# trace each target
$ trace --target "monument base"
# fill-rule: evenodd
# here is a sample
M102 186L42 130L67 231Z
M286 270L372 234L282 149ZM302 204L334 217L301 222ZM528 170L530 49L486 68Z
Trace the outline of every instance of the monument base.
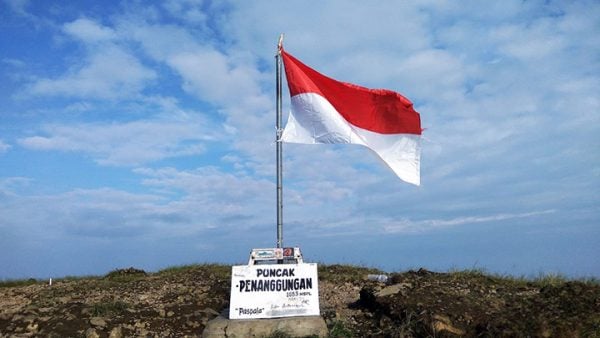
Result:
M229 319L221 315L208 322L202 334L202 338L220 338L225 337L229 338L242 337L263 337L270 336L276 333L284 333L292 337L305 337L309 336L324 337L328 337L328 330L324 319L320 316L290 317L265 319L235 320Z

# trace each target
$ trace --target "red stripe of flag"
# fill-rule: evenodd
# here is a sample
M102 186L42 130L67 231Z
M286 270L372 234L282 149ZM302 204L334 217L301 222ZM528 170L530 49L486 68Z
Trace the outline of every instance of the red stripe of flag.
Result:
M357 127L381 134L410 134L421 135L420 114L414 110L412 102L397 92L384 89L371 89L356 85L335 80L324 75L307 66L282 49L281 51L283 58L287 80L291 96L304 93L316 93L327 99L343 117L347 121Z

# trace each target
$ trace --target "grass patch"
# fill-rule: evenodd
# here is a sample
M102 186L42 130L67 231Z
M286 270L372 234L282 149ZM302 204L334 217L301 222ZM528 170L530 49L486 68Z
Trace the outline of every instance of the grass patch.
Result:
M205 264L201 266L203 269L221 279L230 279L231 277L231 266L218 264Z
M540 287L555 286L566 283L566 282L570 281L566 276L559 274L553 273L549 273L551 274L541 274L534 278L532 281L535 285Z
M487 284L491 283L501 285L510 285L523 286L532 282L523 277L517 277L506 275L493 274L489 273L484 269L480 268L472 268L474 269L458 270L451 270L447 273L452 279L462 281L470 281L478 283Z
M186 274L189 273L199 273L204 275L208 274L219 279L223 279L227 280L231 278L231 266L227 265L211 263L206 263L204 264L197 264L183 265L170 267L160 270L156 274L159 276L164 277L168 277Z
M451 270L447 273L454 278L459 279L469 279L493 281L499 284L527 285L542 288L548 286L558 286L570 282L580 282L589 285L600 285L600 280L594 277L588 278L570 278L564 275L555 273L540 273L535 277L506 275L500 274L488 273L485 269L479 268L473 268L475 269L455 270Z
M338 320L334 322L332 326L329 330L329 337L334 338L339 338L354 337L353 331L346 327L345 323L342 321Z
M166 275L170 275L188 272L193 271L198 269L203 265L197 264L192 264L188 265L181 265L169 267L162 269L157 272L157 274L162 276Z
M318 264L318 272L319 280L328 281L337 281L354 282L364 280L368 274L380 274L384 273L381 270L373 268L368 268L351 265L341 265L337 264L331 265Z
M57 281L66 282L74 282L86 280L95 280L101 278L100 276L96 275L90 275L76 276L68 275L70 276L60 277L62 278L53 279L53 282L59 282Z
M28 279L14 279L0 280L0 287L18 287L32 285L36 284L40 284L49 285L49 279L38 279L30 278ZM89 275L75 276L69 275L62 277L56 278L52 278L52 283L54 284L58 282L76 282L88 280L97 280L103 277L96 275Z
M93 304L92 309L92 316L96 316L101 317L111 315L116 315L121 314L129 308L129 304L122 301L110 301L108 302L102 302Z
M33 278L28 278L30 279L12 279L0 281L0 287L18 287L31 285L40 283L40 281Z
M291 338L295 336L293 336L284 331L279 330L275 330L274 332L269 335L264 337L265 338ZM305 338L318 338L318 336L305 336L307 337L302 337Z
M147 276L146 271L138 269L131 267L124 269L118 269L111 271L105 275L104 279L117 282L129 282L133 281L138 280Z
M269 335L264 338L291 338L292 336L284 331L276 330L276 331Z

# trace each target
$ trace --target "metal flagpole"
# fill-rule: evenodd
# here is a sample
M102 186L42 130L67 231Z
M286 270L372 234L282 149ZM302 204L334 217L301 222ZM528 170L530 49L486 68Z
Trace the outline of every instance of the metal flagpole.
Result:
M276 62L276 167L277 211L277 248L283 248L283 215L282 176L282 144L281 140L282 130L281 126L282 112L282 80L281 67L282 63L281 58L281 52L283 40L283 34L281 34L279 38L277 52L275 56Z

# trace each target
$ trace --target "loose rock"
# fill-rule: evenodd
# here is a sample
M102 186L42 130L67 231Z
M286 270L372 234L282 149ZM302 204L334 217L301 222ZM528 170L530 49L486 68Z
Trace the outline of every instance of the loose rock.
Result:
M99 327L104 327L106 326L106 322L103 318L99 317L93 317L90 319L90 323L92 326Z

